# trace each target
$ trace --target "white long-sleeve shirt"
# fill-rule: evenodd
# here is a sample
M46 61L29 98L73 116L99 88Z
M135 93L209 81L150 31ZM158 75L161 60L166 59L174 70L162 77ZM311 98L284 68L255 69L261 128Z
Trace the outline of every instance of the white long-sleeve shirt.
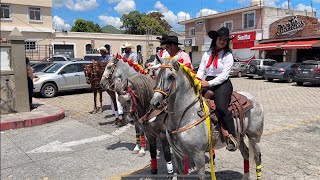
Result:
M129 52L131 53L126 54L128 53L124 53L123 56L124 57L127 59L133 59L131 60L137 63L138 63L137 56L134 52Z
M234 61L232 53L228 52L224 55L224 50L221 50L218 54L218 64L216 69L213 64L213 62L207 69L206 67L208 63L210 55L211 55L211 51L205 52L202 57L200 65L196 77L203 79L203 75L210 76L214 76L216 77L212 80L208 81L209 85L211 86L215 86L221 84L229 78L229 74L232 66L233 66Z
M154 60L151 64L150 62L150 64L153 69L158 69L161 65L160 61L159 63L158 60L157 61L156 56ZM165 57L170 56L168 52L166 50L162 50L163 52L161 56L160 55L161 51L158 53L157 54L160 58L164 58Z

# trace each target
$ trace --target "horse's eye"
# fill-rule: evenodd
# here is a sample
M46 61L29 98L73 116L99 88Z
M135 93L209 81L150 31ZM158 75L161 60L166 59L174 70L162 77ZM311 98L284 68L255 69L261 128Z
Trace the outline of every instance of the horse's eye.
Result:
M175 78L174 74L170 74L172 75L169 75L168 79L171 80L175 79Z

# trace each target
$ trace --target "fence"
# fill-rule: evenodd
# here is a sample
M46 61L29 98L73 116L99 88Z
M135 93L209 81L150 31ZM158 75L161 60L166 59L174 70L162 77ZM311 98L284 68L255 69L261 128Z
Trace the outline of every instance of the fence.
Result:
M29 57L31 61L32 60L45 60L51 57L52 57L53 53L53 46L51 45L33 45L33 46L28 44L28 46L26 43L25 47L26 51L26 57Z

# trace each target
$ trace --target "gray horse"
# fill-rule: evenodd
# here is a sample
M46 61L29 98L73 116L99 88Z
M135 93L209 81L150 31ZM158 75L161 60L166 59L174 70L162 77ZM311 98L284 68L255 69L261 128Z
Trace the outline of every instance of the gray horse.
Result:
M149 143L151 160L151 172L156 175L157 171L157 151L156 138L160 139L163 149L165 159L167 163L167 170L168 174L172 174L173 170L171 160L170 146L166 136L166 132L164 122L166 118L166 114L162 113L157 116L149 121L142 124L137 121L147 113L150 108L150 101L153 96L153 92L154 82L149 76L138 73L125 62L121 60L117 59L113 59L111 64L108 65L104 73L105 75L101 82L101 86L104 87L110 86L110 83L114 82L117 93L120 94L119 99L120 103L123 105L125 118L128 122L134 123L143 129L145 132Z
M173 152L175 163L178 174L183 174L184 170L184 164L183 157L190 157L194 162L200 179L204 179L205 171L205 153L208 147L208 133L206 124L203 122L188 130L175 134L171 132L187 126L200 119L199 112L202 108L191 78L185 71L180 69L180 64L174 60L169 62L163 62L163 64L157 78L156 89L153 97L150 103L155 107L161 107L164 101L167 103L168 119L166 122L168 139L174 151ZM246 96L253 106L253 108L245 113L244 134L248 137L249 143L253 149L257 173L257 179L261 179L261 155L260 150L257 144L260 140L263 130L263 122L264 118L263 114L263 110L258 100L248 93L241 92L242 95ZM242 179L249 179L249 150L247 146L244 142L244 136L241 136L239 144L239 148L244 160L244 171L245 173ZM220 148L225 147L218 137L219 142L215 143L214 148Z

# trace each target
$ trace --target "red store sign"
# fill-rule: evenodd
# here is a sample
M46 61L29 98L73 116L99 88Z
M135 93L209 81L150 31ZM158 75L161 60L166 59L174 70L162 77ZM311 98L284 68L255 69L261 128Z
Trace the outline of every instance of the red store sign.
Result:
M230 42L233 43L233 49L237 49L250 48L254 46L254 42L256 39L256 33L254 30L253 32L239 33L234 34L230 34L230 37L236 37Z

